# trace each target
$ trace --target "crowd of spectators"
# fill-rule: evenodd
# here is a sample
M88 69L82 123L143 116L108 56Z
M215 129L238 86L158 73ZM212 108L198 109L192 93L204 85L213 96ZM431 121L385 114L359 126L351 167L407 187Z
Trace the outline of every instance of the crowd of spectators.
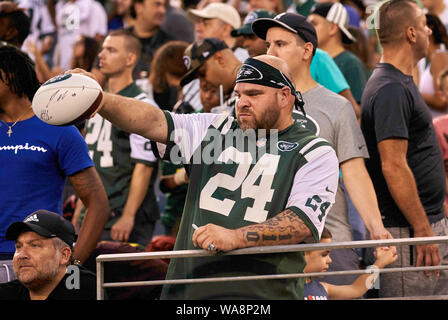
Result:
M266 54L283 58L291 71L295 87L303 96L305 112L294 111L294 118L317 136L327 139L336 152L340 167L340 179L335 203L325 222L334 242L402 237L394 228L411 226L409 236L415 236L416 227L391 187L387 176L379 178L378 169L371 162L386 154L372 135L369 126L376 125L370 110L375 103L364 95L366 87L378 63L384 63L385 48L378 30L388 24L378 20L380 6L384 1L366 0L98 0L20 0L0 2L0 40L27 53L33 59L37 80L42 83L70 69L81 68L94 74L105 91L140 99L172 113L227 113L232 117L236 98L234 88L238 70L247 58ZM173 249L181 220L189 182L189 173L184 166L155 159L150 141L124 131L97 115L78 128L85 139L96 169L105 188L111 212L98 245L88 258L83 254L87 266L94 268L93 257L102 253L152 251ZM448 0L415 0L416 4L423 10L428 36L427 48L408 74L416 87L433 122L444 163L445 183L448 187ZM111 281L124 278L118 269L133 275L125 280L162 279L169 261L158 260L154 263L112 264L106 276ZM359 269L374 261L372 251L345 249L331 252L332 265L330 271ZM64 200L74 196L77 200L70 215L64 214L79 232L86 209L69 180L64 187L72 192L64 195ZM109 293L110 298L158 298L161 289L149 290L138 288ZM391 132L388 137L381 128L385 141L396 139L408 140L411 150L411 128L417 120L408 114L410 109L403 110L407 130ZM389 210L403 211L402 220L388 219L385 204L391 196L398 205ZM351 284L356 277L327 277L324 282L340 285ZM442 219L448 220L448 200L443 203ZM446 263L448 251L440 246L440 261ZM297 35L306 42L288 43L291 34ZM418 197L428 197L422 187L417 180ZM0 253L1 260L13 259L9 251ZM396 144L395 153L406 158L406 149L400 149ZM423 198L422 203L429 217L440 213L430 212ZM0 225L2 242L8 226ZM448 194L444 187L443 198L448 199ZM383 191L389 186L392 195ZM144 270L158 267L153 273ZM367 293L375 296L378 292L372 290ZM297 20L298 14L307 23ZM435 235L428 231L421 236ZM387 124L397 124L381 118ZM392 291L400 296L407 293Z

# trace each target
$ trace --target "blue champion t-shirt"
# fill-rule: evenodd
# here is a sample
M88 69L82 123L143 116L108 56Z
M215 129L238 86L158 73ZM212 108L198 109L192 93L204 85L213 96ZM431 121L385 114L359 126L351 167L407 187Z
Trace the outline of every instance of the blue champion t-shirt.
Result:
M11 223L22 220L31 213L39 209L45 209L62 214L62 195L66 177L86 168L93 166L86 143L77 128L73 126L65 127L58 127L49 125L43 122L34 115L32 118L19 122L11 128L13 132L8 138L8 126L13 124L0 121L0 253L7 254L15 253L14 243L5 239L6 230Z

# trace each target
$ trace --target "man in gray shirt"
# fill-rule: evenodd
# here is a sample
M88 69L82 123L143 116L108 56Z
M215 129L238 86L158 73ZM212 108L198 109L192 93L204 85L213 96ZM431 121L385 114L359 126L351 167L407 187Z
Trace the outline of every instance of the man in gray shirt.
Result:
M295 120L301 122L318 136L326 139L336 151L338 158L344 184L353 203L363 220L370 234L371 239L382 239L391 238L390 234L384 227L381 218L374 189L363 160L369 157L364 139L352 107L348 100L328 90L313 80L310 73L310 65L317 46L317 38L315 29L302 15L291 13L278 14L274 19L265 18L254 21L252 27L255 34L266 41L268 48L268 54L280 57L287 62L294 75L294 81L297 89L303 93L306 117L296 111ZM348 220L348 210L345 192L340 181L336 196L336 201L327 217L326 225L334 236L334 241L353 241L351 226ZM330 268L334 271L359 269L358 257L354 249L338 249L331 252L332 263ZM357 276L346 276L336 277L329 277L325 281L336 285L351 284Z

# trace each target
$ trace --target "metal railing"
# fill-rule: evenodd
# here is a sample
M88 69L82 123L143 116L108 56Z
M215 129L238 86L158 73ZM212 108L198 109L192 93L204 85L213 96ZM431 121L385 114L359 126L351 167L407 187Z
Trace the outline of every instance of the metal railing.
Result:
M116 282L104 283L104 263L106 262L155 259L196 257L213 256L218 254L201 249L189 250L167 251L133 253L111 254L100 255L96 258L97 280L97 300L104 300L104 288L135 286L194 283L255 280L280 279L321 276L323 272L307 273L281 274L250 276L223 277L192 279L158 280L123 282ZM227 252L220 252L219 255L227 255L225 256L256 254L296 252L300 251L323 250L349 248L363 248L388 246L418 245L440 243L448 243L448 236L433 237L408 238L396 239L370 240L343 242L322 243L287 245L255 247L234 250ZM421 271L448 270L448 265L440 265L438 266L416 267L386 268L375 270L375 273L385 273ZM325 276L349 275L373 273L373 270L356 270L325 272Z

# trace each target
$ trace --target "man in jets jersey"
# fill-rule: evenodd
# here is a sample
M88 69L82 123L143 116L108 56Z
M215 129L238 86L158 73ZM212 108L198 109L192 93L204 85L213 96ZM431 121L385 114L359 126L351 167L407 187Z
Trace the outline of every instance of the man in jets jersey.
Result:
M236 119L218 114L174 114L155 108L139 108L139 101L131 101L105 93L101 115L126 130L133 131L158 143L156 154L171 161L184 163L189 167L190 183L181 224L176 242L175 250L201 248L210 250L225 251L246 247L300 243L308 239L318 241L324 225L325 217L333 202L338 180L338 163L334 151L325 140L313 136L310 132L294 122L292 112L294 106L299 104L287 65L283 60L272 56L262 56L248 59L239 70L235 88L238 99L236 105ZM217 255L197 258L172 258L166 279L294 273L302 272L305 262L302 252L232 256ZM165 285L162 294L162 299L303 299L303 280L293 279L207 283L180 285Z
M156 220L159 218L159 209L154 189L154 182L157 175L157 160L151 150L151 145L149 140L135 134L131 134L112 124L97 113L93 118L88 120L86 127L86 140L93 161L105 188L111 209L111 213L100 240L112 240L137 243L146 247L151 241ZM137 62L141 46L138 39L130 32L123 30L118 30L110 33L103 42L102 49L99 54L100 70L107 78L108 91L123 96L138 99L148 104L151 102L133 80L132 71Z

